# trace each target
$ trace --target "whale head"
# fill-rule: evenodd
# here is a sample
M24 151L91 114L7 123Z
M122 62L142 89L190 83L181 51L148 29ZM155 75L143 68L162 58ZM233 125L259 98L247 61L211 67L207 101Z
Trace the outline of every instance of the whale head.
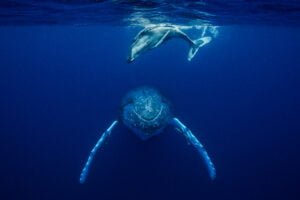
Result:
M138 136L142 139L145 140L161 132L168 123L171 117L171 114L169 104L159 92L152 88L146 87L142 87L134 90L128 93L123 100L122 104L121 115L121 119L126 126L134 132Z
M149 48L149 44L150 46L153 41L153 38L150 36L146 34L141 35L143 36L139 35L135 38L133 43L132 44L130 49L129 56L127 58L127 62L130 63L132 62L144 52L148 50Z
M131 63L132 62L137 58L139 54L137 52L136 48L133 47L133 44L130 50L129 54L127 58L127 63Z
M142 42L137 42L135 43L131 46L131 47L129 55L127 58L127 62L130 63L134 61L144 50L144 46L146 45L142 44Z

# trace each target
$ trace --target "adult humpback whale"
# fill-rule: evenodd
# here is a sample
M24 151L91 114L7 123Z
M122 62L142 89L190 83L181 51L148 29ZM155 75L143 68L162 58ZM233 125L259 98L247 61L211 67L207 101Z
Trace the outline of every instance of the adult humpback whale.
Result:
M130 52L127 61L130 62L134 61L138 56L145 52L149 50L157 47L161 44L170 39L175 38L180 38L184 40L189 44L190 48L188 55L188 61L192 61L191 60L195 55L199 49L201 47L205 45L210 42L212 38L208 36L203 36L196 40L192 40L183 32L176 26L172 25L154 25L156 26L147 27L138 33L133 42L131 46Z
M173 117L170 108L168 101L156 90L152 88L146 87L142 87L131 91L125 97L122 102L121 107L121 111L120 115L119 120L115 120L109 127L102 135L92 150L81 173L80 178L80 183L84 183L86 179L92 162L97 150L101 147L103 143L108 137L111 133L112 130L118 123L120 121L131 130L139 137L143 140L146 140L162 132L165 127L169 125L173 126L174 128L185 136L189 143L193 145L197 150L202 157L205 163L209 173L211 179L214 179L216 175L216 171L214 165L204 147L188 128L181 122L177 118Z

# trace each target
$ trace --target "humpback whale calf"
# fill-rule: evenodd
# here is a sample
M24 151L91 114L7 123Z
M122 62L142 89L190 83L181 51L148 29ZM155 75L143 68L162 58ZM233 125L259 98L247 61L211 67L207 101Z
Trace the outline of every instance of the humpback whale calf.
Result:
M199 49L201 47L205 45L210 42L212 38L208 36L203 36L196 40L193 40L189 38L186 34L179 29L179 27L172 25L154 25L156 26L147 27L145 28L137 34L131 46L129 55L127 59L129 63L133 61L140 55L145 52L149 50L157 47L168 40L174 38L180 38L184 40L189 44L190 48L187 58L190 62Z
M102 146L104 142L109 136L114 128L120 121L137 135L140 139L147 140L152 137L161 133L166 126L172 126L187 139L189 143L193 145L202 158L209 173L210 178L213 179L216 177L216 171L214 165L204 147L188 128L177 118L172 115L169 103L157 90L149 87L140 87L129 92L124 98L121 104L119 119L112 122L108 129L103 133L91 151L80 175L80 183L85 183L91 164L98 149Z

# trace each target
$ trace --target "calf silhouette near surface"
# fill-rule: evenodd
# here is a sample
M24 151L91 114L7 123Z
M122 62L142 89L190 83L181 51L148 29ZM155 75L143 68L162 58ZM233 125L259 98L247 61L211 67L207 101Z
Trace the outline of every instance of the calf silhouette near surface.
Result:
M204 36L206 29L203 32L202 36L196 40L193 40L177 26L171 25L160 24L149 27L145 28L137 34L131 46L129 55L126 62L130 63L133 62L137 57L146 52L159 46L169 40L175 38L180 39L184 41L189 45L190 49L188 53L188 58L187 56L188 61L191 61L201 47L205 46L207 44L212 40L212 36Z
M190 143L195 147L203 159L209 173L210 178L213 180L216 176L216 171L214 165L204 147L188 128L177 118L172 115L168 101L155 89L148 87L140 87L129 92L124 98L121 105L121 111L119 119L112 122L108 129L103 133L91 151L80 176L80 183L85 183L91 164L96 153L111 133L113 129L120 121L137 135L141 140L146 140L161 133L165 127L169 125L175 127L175 129L184 135L188 141Z

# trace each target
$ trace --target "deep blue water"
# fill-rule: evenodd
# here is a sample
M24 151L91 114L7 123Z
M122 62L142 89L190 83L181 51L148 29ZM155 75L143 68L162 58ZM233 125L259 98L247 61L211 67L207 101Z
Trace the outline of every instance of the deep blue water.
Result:
M186 59L188 48L185 42L174 40L140 57L131 64L125 62L132 39L141 28L113 22L75 26L75 21L69 21L65 24L31 23L20 24L18 20L3 24L0 28L0 155L1 160L0 199L8 200L113 199L210 199L221 200L286 199L293 200L300 199L299 185L300 169L300 27L292 22L296 21L297 17L284 27L281 23L236 23L220 25L218 29L219 34L212 42L202 48L190 63ZM101 134L118 116L121 99L130 90L141 85L148 85L157 88L170 100L175 116L181 119L203 143L216 166L217 172L217 179L211 182L203 163L192 146L188 144L185 138L169 126L162 134L147 141L142 141L123 125L118 126L96 157L86 184L79 184L79 175L90 150Z

